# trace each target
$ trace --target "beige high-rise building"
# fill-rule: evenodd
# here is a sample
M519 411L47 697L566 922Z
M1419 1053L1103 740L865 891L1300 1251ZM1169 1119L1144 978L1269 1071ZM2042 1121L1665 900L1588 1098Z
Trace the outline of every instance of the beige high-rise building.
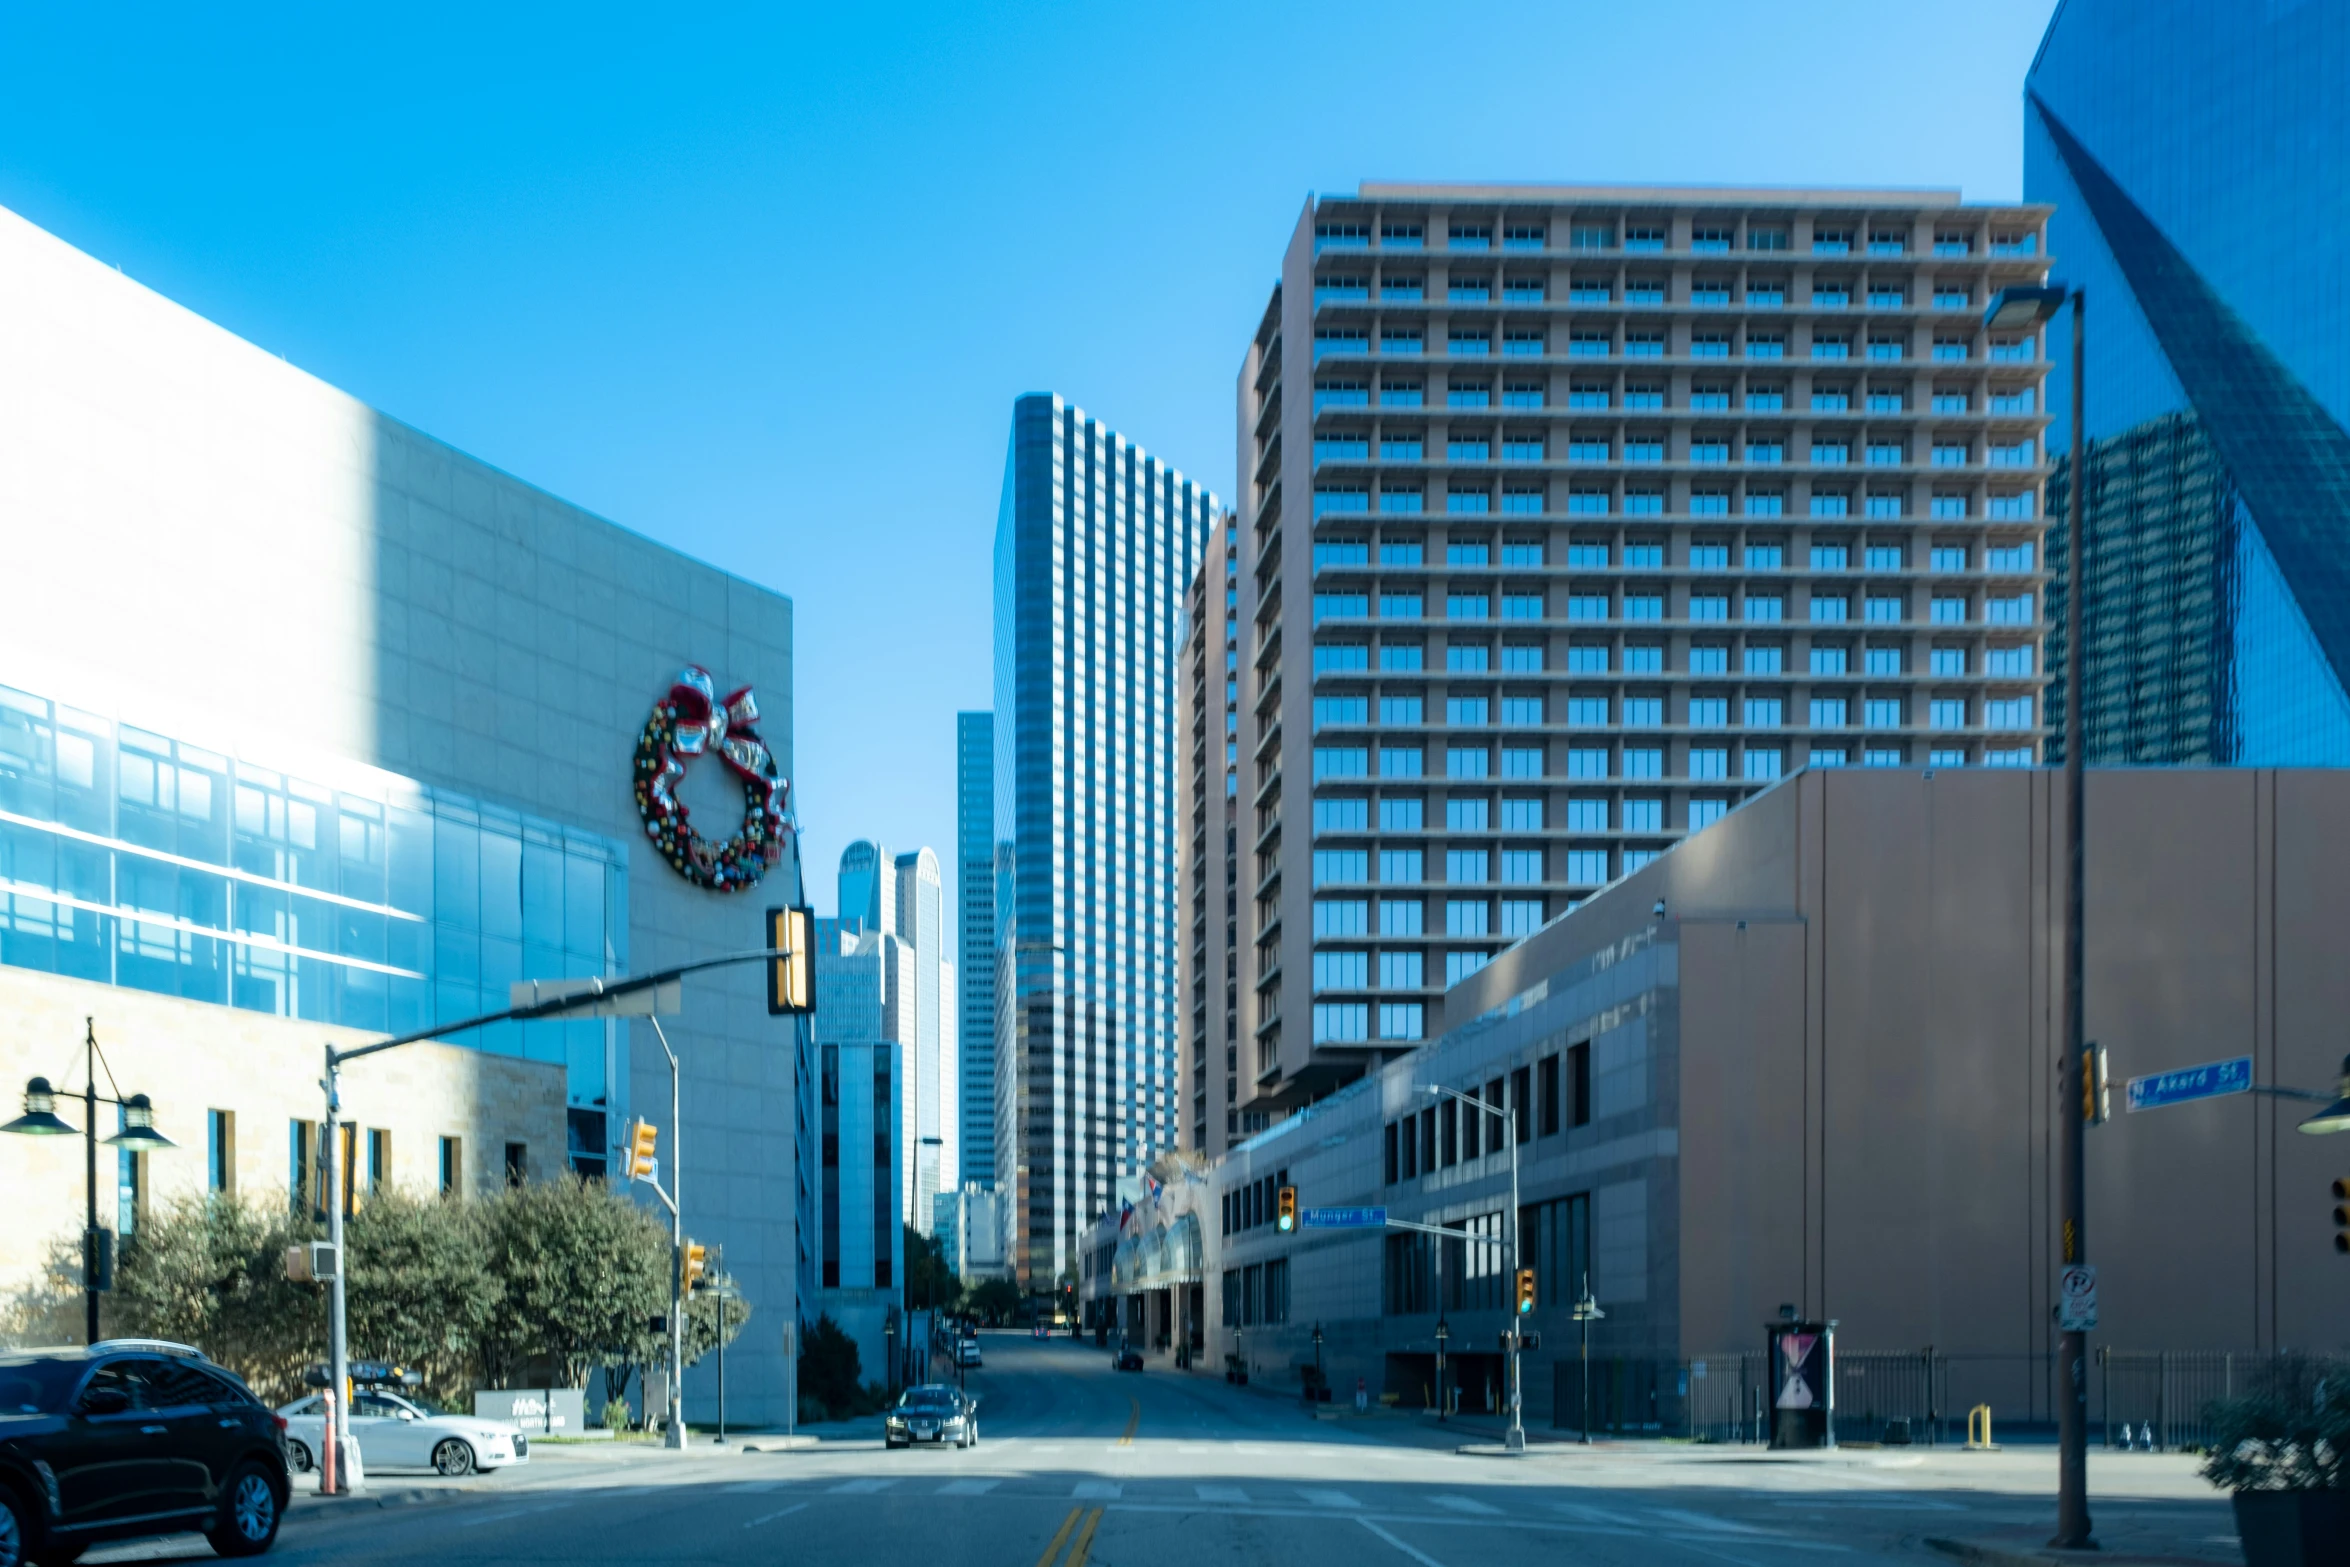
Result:
M1231 921L1209 910L1195 972L1208 980L1211 1025L1227 1013L1251 1019L1238 1042L1233 1127L1318 1097L1417 1046L1440 993L1535 928L1800 766L2031 766L2040 757L2045 357L2038 342L1985 332L1982 314L2003 286L2044 282L2050 208L1962 204L1956 192L1367 185L1302 212L1240 375L1235 883L1246 883ZM1221 973L1254 1003L1218 1010Z

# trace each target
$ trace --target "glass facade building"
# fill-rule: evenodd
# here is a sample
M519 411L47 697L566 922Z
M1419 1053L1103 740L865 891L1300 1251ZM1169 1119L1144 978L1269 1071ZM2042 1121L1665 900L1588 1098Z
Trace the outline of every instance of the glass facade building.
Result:
M959 1059L961 1107L961 1175L964 1183L994 1183L994 944L993 713L966 710L956 715L958 900Z
M1157 1151L1178 1142L1177 668L1184 594L1197 569L1217 504L1207 491L1055 395L1035 394L1017 400L994 555L995 829L1010 853L998 856L998 977L1010 985L997 1025L997 1183L1013 1188L1014 1268L1033 1286L1072 1277L1082 1233Z
M2238 6L2221 0L2064 0L2051 22L2025 86L2025 195L2054 205L2049 248L2058 279L2087 291L2084 728L2091 762L2350 765L2350 296L2341 283L2350 251L2350 12L2325 4ZM2051 453L2069 449L2070 370L2060 353L2050 379ZM2050 558L2060 565L2072 473L2061 460L2049 483ZM2061 677L2065 582L2051 585L2049 668ZM2060 678L2047 711L2063 712Z
M376 771L331 785L0 686L0 964L310 1021L395 1034L504 1008L516 980L619 974L627 964L627 849L618 841ZM565 1066L574 1167L601 1172L606 1152L604 1111L620 1068L616 1023L587 1020L488 1025L451 1041Z

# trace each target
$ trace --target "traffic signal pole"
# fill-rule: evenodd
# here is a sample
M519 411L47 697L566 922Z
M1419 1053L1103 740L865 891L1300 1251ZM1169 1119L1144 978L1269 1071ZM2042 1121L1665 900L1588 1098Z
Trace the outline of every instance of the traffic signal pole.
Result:
M682 1163L679 1062L656 1016L651 1018L652 1027L670 1065L672 1095L670 1189L664 1198L672 1217L673 1260L668 1325L669 1335L668 1422L663 1445L672 1450L682 1450L686 1446L682 1407L683 1298L685 1265L685 1241L682 1228L681 1171ZM660 1196L657 1181L653 1185Z

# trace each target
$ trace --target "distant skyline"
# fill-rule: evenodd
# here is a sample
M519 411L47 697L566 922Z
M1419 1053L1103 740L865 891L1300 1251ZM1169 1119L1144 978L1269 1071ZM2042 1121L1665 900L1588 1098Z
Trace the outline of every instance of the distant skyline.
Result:
M954 711L989 703L987 566L1014 398L1057 391L1220 495L1233 495L1232 381L1306 195L1379 179L1951 186L1980 201L2021 192L2021 86L2053 0L1990 0L1963 13L1845 1L1777 11L1691 0L1633 8L1507 4L1464 15L1397 5L1199 6L1160 13L1073 5L733 14L686 24L611 7L524 14L429 4L380 21L275 7L224 18L156 6L12 13L0 22L0 202L186 306L424 431L614 521L792 596L796 603L795 788L813 894L854 838L955 842Z

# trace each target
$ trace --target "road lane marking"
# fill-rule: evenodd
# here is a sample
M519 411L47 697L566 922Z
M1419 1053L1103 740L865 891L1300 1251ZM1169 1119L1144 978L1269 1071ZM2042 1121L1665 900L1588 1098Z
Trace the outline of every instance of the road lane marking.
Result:
M1384 1511L1353 1515L1393 1524L1445 1528L1495 1529L1565 1535L1592 1535L1646 1540L1663 1538L1702 1552L1703 1544L1744 1544L1749 1542L1715 1533L1698 1534L1684 1529L1664 1530L1654 1523L1629 1523L1624 1526L1554 1522L1517 1516L1475 1517L1451 1514L1417 1514ZM1243 1507L1229 1506L1225 1510L1232 1516L1286 1519L1323 1520L1331 1516L1328 1509L1262 1504ZM1109 1505L1112 1511L1194 1517L1198 1511L1197 1503L1154 1503L1122 1500ZM1777 1536L1766 1542L1776 1550L1850 1555L1849 1546L1791 1536Z
M867 1477L848 1480L831 1488L832 1494L871 1494L884 1490L895 1483L895 1477Z
M1122 1487L1119 1483L1099 1480L1080 1481L1071 1492L1072 1497L1079 1499L1114 1500L1122 1495Z
M1770 1537L1775 1532L1691 1510L1667 1508L1649 1508L1649 1512L1654 1516L1672 1524L1714 1532Z
M1051 1567L1080 1516L1082 1509L1073 1507L1070 1511L1038 1560L1037 1567Z
M758 1526L803 1510L808 1504L800 1503L774 1511L752 1520L742 1526L747 1529Z
M1078 1537L1072 1546L1064 1567L1085 1567L1094 1537L1104 1511L1098 1507L1090 1512Z
M727 1494L752 1494L770 1492L794 1483L789 1480L779 1478L775 1479L744 1481L721 1488Z
M984 1494L1001 1484L1000 1479L959 1479L948 1482L941 1487L938 1495L970 1496Z
M1440 1563L1367 1518L1358 1518L1358 1522L1368 1530L1425 1567L1441 1567Z
M506 1508L471 1519L460 1522L459 1527L472 1528L487 1524L560 1509L571 1505L571 1501L567 1499L524 1506Z
M1469 1497L1454 1495L1441 1495L1431 1499L1434 1505L1460 1513L1486 1515L1498 1515L1499 1509Z
M1360 1505L1355 1499L1343 1491L1323 1489L1301 1489L1298 1494L1306 1501L1320 1507L1354 1508Z
M1221 1503L1246 1504L1249 1500L1248 1493L1240 1487L1223 1485L1200 1484L1195 1486L1196 1493L1202 1501Z
M1585 1522L1622 1530L1639 1531L1644 1527L1639 1520L1629 1515L1583 1504L1555 1502L1550 1505L1557 1511Z
M1118 1446L1131 1446L1139 1424L1140 1410L1138 1398L1129 1394L1130 1408L1130 1417L1124 1433L1118 1440Z

